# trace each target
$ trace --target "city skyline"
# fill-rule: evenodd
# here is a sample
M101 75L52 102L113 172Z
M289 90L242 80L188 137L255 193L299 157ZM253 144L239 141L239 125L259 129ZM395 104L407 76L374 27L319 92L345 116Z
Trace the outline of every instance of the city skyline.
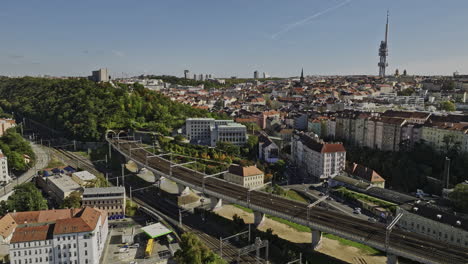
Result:
M298 1L291 3L259 1L252 3L248 1L239 1L232 3L174 1L159 3L145 1L135 5L122 1L104 1L91 5L90 0L77 3L64 3L49 1L38 3L30 3L28 9L18 3L5 3L0 15L0 22L10 26L0 29L3 39L0 51L0 75L28 75L87 76L91 70L103 67L108 68L112 76L147 74L161 74L183 76L183 70L188 69L192 72L208 72L217 77L251 77L253 71L268 72L271 76L286 77L299 75L300 68L304 67L305 75L340 75L357 74L378 75L377 60L377 48L384 34L387 8L391 15L388 67L387 74L393 74L396 69L407 69L408 74L437 75L450 75L456 71L468 73L468 57L463 48L468 45L467 29L456 26L468 22L463 12L468 7L468 3L461 1L452 1L450 7L446 3L421 1L394 1L390 3L371 1L336 0L332 1ZM193 12L180 12L180 5Z

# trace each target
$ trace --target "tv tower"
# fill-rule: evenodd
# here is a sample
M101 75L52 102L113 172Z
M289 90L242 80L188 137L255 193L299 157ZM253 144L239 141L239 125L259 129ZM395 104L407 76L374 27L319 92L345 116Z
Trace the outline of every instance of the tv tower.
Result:
M387 9L387 18L385 34L385 40L381 41L379 51L380 60L378 64L379 68L379 76L383 78L385 77L385 72L387 65L388 67L387 59L386 61L388 54L388 34L389 22L388 24L389 18L389 12Z

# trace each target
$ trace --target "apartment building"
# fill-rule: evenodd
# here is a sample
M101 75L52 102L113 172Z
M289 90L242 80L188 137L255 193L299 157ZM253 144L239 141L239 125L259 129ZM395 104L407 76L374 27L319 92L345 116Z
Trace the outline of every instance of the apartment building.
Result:
M105 210L110 217L123 217L125 214L126 198L125 191L125 187L119 186L121 187L112 187L90 188L85 188L83 193L82 204L83 207L88 207L97 208L101 210Z
M110 80L110 78L109 73L107 68L100 68L99 70L93 71L92 70L92 75L87 78L95 82L109 82Z
M216 146L217 142L229 142L238 146L243 146L247 140L247 132L246 127L231 120L216 120L212 118L186 118L185 132L187 137L192 144L206 145L214 147Z
M321 140L316 136L312 136L302 132L295 132L292 138L291 152L292 162L298 169L298 173L310 178L314 182L322 181L327 179L330 177L339 173L345 169L346 151L342 143L327 143Z
M259 169L255 166L249 166L245 167L238 165L231 165L229 168L227 173L225 173L224 178L227 181L247 188L251 189L259 187L264 184L264 173Z
M11 179L8 168L8 162L7 158L3 153L1 149L0 151L0 183L7 183L11 181Z
M103 251L108 233L108 225L106 212L101 210L88 207L78 209L67 209L9 213L0 220L0 227L8 226L8 231L2 234L3 240L6 236L12 238L8 241L9 247L9 251L10 263L15 264L37 263L88 264L98 264Z
M274 163L278 161L279 159L279 153L280 151L277 145L265 134L261 134L259 138L258 148L259 146L258 157L259 159L269 163Z
M468 152L468 123L466 122L457 123L449 122L439 122L435 121L433 122L428 122L422 127L421 138L425 142L430 145L437 150L442 151L446 150L458 144L462 152Z

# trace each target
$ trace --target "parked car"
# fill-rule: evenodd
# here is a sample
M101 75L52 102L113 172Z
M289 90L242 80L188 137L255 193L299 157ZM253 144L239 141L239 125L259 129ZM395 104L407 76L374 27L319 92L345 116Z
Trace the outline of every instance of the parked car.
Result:
M133 243L135 244L128 246L131 248L139 248L140 244L139 246L139 243Z
M355 209L354 207L353 213L356 214L361 214L361 208L357 207Z
M375 218L371 217L370 218L369 216L368 221L372 223L376 223L377 221Z

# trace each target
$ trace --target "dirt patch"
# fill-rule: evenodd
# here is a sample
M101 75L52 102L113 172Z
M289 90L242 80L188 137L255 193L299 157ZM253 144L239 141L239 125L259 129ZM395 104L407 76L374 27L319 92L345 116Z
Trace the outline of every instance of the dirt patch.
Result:
M323 237L321 245L318 251L320 252L350 263L357 264L363 263L382 264L386 263L386 257L382 256L374 256L360 249L342 244L338 241ZM311 233L305 232L300 232L286 225L265 217L264 222L260 225L258 229L265 232L269 228L273 230L273 233L284 239L288 240L295 243L311 243ZM242 218L247 224L254 222L253 214L231 205L226 205L216 211L217 214L226 218L231 219L236 214Z

